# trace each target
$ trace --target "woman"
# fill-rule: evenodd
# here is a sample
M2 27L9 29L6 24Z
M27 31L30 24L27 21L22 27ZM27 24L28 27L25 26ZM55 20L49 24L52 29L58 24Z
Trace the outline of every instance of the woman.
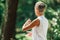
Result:
M28 18L27 22L23 25L22 30L25 31L32 29L32 40L47 40L47 36L46 38L48 27L48 21L45 17L44 14L46 7L45 3L44 3L40 1L41 2L38 2L36 3L34 9L35 7L35 13L37 17L37 18L32 21L29 19Z

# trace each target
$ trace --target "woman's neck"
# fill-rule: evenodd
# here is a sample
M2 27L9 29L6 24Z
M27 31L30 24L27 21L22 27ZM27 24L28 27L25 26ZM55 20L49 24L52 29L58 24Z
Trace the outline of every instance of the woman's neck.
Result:
M41 16L45 14L41 12L41 14L40 12L38 16Z

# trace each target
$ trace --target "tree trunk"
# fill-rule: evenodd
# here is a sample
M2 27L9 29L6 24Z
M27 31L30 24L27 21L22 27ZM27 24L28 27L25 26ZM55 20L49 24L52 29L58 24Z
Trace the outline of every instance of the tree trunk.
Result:
M14 37L15 32L15 28L16 20L16 14L18 2L18 0L5 0L8 1L8 5L7 14L6 20L3 32L3 40L10 40L14 39L15 35Z

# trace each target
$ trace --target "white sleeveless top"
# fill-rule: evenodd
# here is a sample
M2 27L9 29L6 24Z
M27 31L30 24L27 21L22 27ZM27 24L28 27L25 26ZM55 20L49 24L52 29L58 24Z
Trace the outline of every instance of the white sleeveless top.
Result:
M40 17L36 18L40 20L40 25L37 27L32 28L32 40L47 40L47 36L48 24L48 20L42 15L43 16L38 16Z

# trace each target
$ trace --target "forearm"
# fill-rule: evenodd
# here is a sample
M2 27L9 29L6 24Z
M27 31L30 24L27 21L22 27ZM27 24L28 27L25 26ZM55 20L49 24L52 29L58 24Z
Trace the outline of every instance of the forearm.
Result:
M30 24L32 23L28 23L28 24L23 26L22 29L23 31L27 31L28 29L29 27L30 29Z
M40 23L41 22L37 19L34 20L23 28L22 30L25 31L29 30L34 27L39 25Z

